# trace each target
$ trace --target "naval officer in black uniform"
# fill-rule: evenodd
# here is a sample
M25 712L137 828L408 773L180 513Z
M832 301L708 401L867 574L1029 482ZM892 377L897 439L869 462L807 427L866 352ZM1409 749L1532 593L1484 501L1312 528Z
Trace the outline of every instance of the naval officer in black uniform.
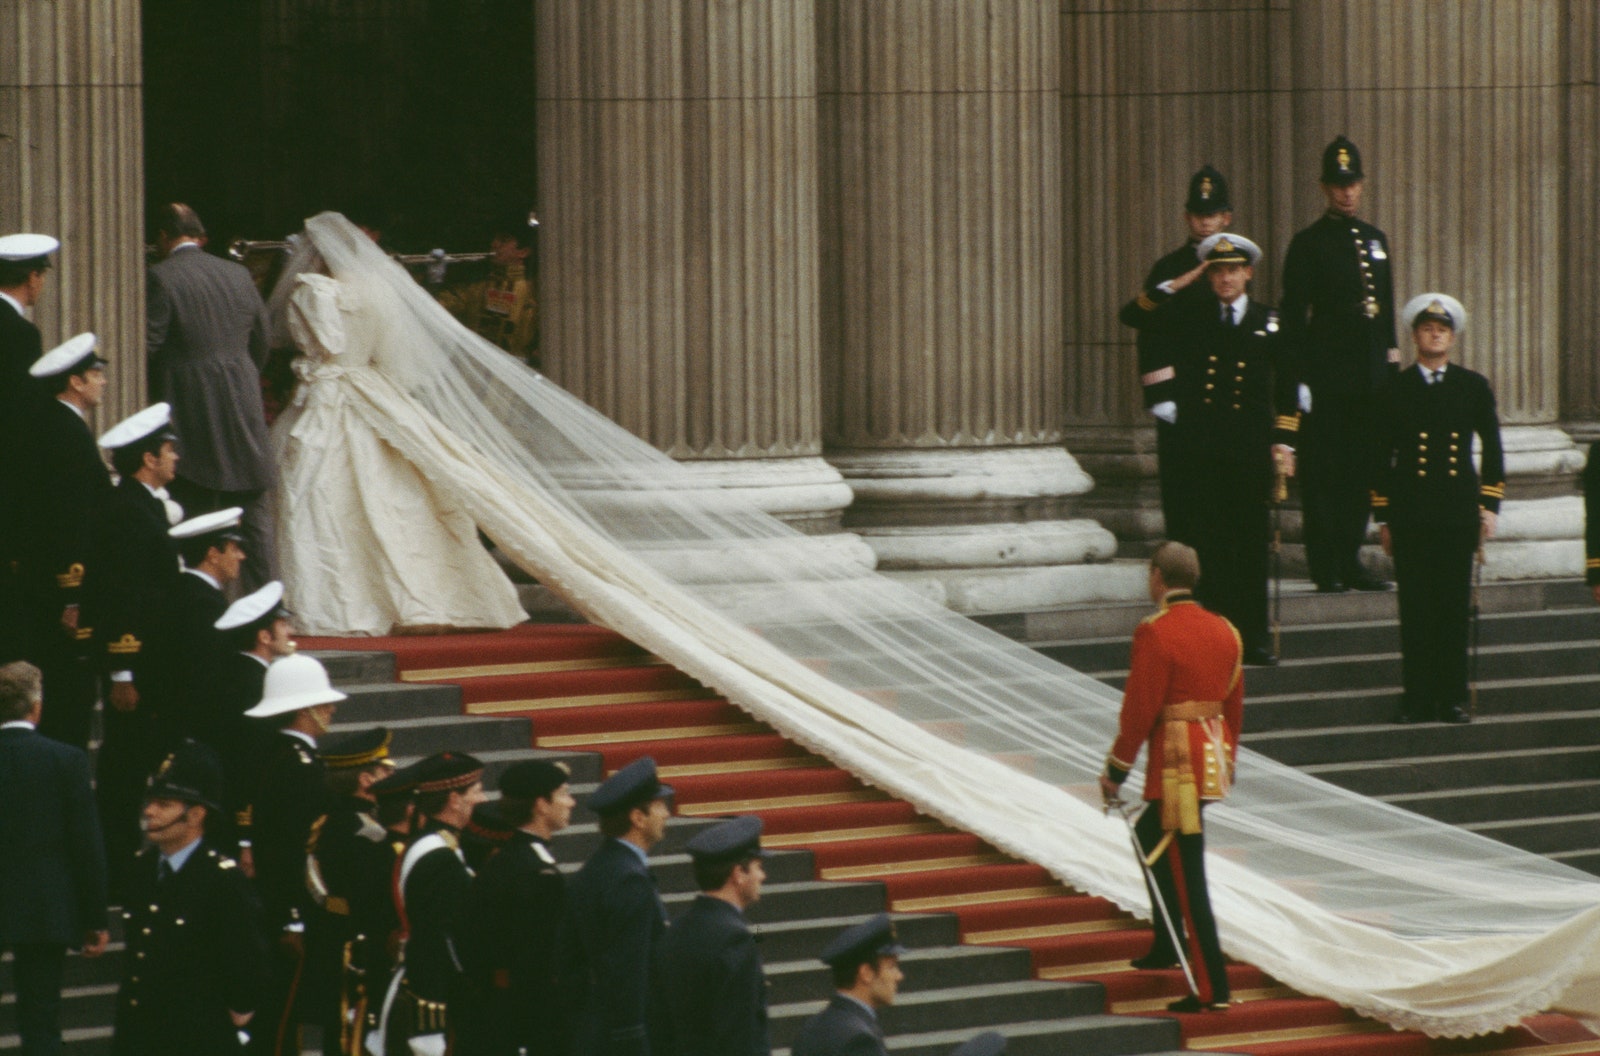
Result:
M1449 360L1450 351L1466 325L1466 313L1458 301L1442 293L1424 293L1406 304L1402 314L1413 335L1418 361L1397 376L1381 406L1383 469L1371 495L1374 516L1380 522L1384 548L1394 559L1398 583L1404 696L1396 721L1469 722L1467 653L1472 566L1475 552L1493 535L1505 487L1504 459L1494 396L1486 377ZM1481 443L1481 471L1473 466L1473 437Z
M27 657L42 671L49 708L44 715L42 733L64 743L87 749L98 681L89 659L92 623L81 611L84 578L91 565L95 523L112 488L87 418L101 404L106 386L105 360L96 353L96 336L85 332L46 353L29 368L30 375L50 398L38 402L24 427L29 438L21 471L25 482L16 497L23 512L19 542L18 580L27 627Z
M151 780L141 820L151 846L138 856L124 904L124 975L118 995L112 1053L116 1056L168 1056L177 1052L197 1056L226 1056L240 1052L239 1031L254 1029L264 980L265 953L256 901L237 863L202 841L207 819L220 809L221 767L213 752L196 742L187 742L177 748Z
M1596 602L1600 602L1600 457L1596 457L1600 449L1600 441L1591 444L1582 479L1586 518L1585 537L1586 567L1585 578Z
M171 611L175 678L167 732L172 739L191 737L212 743L218 720L215 693L222 663L228 651L215 624L230 606L225 592L239 578L247 554L241 549L243 507L233 507L192 517L171 528L184 567L175 584Z
M1196 596L1209 609L1228 618L1240 631L1246 664L1273 664L1268 628L1269 510L1275 471L1292 475L1298 423L1296 372L1282 340L1276 311L1247 293L1261 250L1249 239L1232 233L1209 236L1195 250L1206 271L1197 297L1157 287L1139 298L1150 303L1145 330L1171 348L1167 389L1175 420L1170 427L1176 448L1183 452L1184 472L1194 501L1188 517L1190 538L1206 571Z
M250 803L259 783L259 765L276 739L273 729L245 714L262 701L267 670L274 661L293 654L296 648L282 582L273 581L236 601L215 621L214 628L221 637L223 652L209 696L206 742L215 747L223 761L227 778L225 803L235 843L251 826Z
M1301 409L1306 412L1299 449L1306 552L1311 577L1319 591L1386 590L1390 585L1363 569L1358 555L1369 523L1367 494L1381 458L1375 442L1381 431L1376 412L1380 395L1400 367L1396 335L1391 255L1385 233L1358 217L1364 184L1363 162L1356 146L1342 135L1329 144L1323 155L1321 185L1329 207L1320 219L1294 236L1285 259L1281 312L1284 335L1302 368L1305 385Z
M820 959L829 966L836 992L829 1004L803 1024L791 1050L793 1056L888 1056L877 1011L894 1003L904 977L898 959L905 951L897 942L894 926L887 913L882 913L844 930L826 945Z
M661 1056L652 1043L660 1028L651 1022L652 965L654 950L666 928L666 913L647 865L647 852L664 838L675 790L659 781L654 760L646 756L623 767L600 785L589 801L605 838L569 884L570 936L564 970L582 991L576 1011L573 1056Z
M1118 319L1137 330L1137 359L1144 405L1156 420L1159 485L1166 538L1192 543L1192 517L1200 500L1193 491L1194 475L1188 468L1183 447L1176 441L1175 361L1184 351L1184 336L1151 325L1152 315L1161 297L1180 293L1183 299L1205 300L1208 292L1201 279L1206 265L1194 252L1202 240L1227 230L1232 222L1231 198L1226 177L1208 164L1191 176L1184 214L1190 236L1185 243L1160 258L1148 271L1140 296L1123 308Z
M769 1056L766 980L755 936L744 919L746 910L758 900L765 877L763 861L768 855L760 847L761 819L748 816L730 819L693 836L687 843L700 893L686 912L672 923L658 948L657 969L670 1042L669 1056Z
M482 1001L474 1017L479 1050L497 1056L565 1056L571 1041L557 954L559 937L566 918L566 884L549 841L569 824L574 806L566 764L545 760L524 760L509 767L500 780L499 816L515 828L506 844L477 874L465 916L463 958L477 982Z

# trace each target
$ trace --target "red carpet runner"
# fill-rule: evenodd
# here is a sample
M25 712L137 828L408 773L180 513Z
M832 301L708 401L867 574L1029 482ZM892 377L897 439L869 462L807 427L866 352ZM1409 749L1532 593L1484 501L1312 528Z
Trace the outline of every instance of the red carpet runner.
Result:
M1097 981L1105 986L1109 1013L1167 1015L1164 1004L1185 993L1181 971L1133 972L1127 962L1148 948L1147 927L1105 901L1062 886L1042 869L1002 855L974 836L953 831L791 743L690 679L611 632L591 626L525 625L507 632L379 639L301 639L302 649L380 650L395 653L400 680L461 685L467 714L528 717L540 748L599 752L608 773L642 755L653 755L676 790L679 813L692 816L755 812L765 819L768 846L810 849L820 879L881 881L896 912L954 912L959 918L964 943L1027 947L1039 979ZM1235 1004L1226 1014L1179 1015L1186 1048L1277 1056L1404 1056L1493 1052L1534 1056L1600 1056L1600 1041L1565 1016L1540 1016L1500 1035L1466 1040L1434 1040L1357 1017L1328 1001L1300 996L1247 964L1229 966Z

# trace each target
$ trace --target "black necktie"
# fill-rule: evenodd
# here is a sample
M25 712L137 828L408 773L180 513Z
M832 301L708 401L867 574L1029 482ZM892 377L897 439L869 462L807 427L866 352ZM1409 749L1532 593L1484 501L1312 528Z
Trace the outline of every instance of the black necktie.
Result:
M173 870L169 861L164 857L158 861L157 879L158 883L164 883L171 878L173 874Z
M1430 370L1430 384L1437 384L1442 381L1443 371L1442 369Z
M1231 304L1224 306L1222 320L1223 324L1230 327L1235 325L1234 312L1234 308Z

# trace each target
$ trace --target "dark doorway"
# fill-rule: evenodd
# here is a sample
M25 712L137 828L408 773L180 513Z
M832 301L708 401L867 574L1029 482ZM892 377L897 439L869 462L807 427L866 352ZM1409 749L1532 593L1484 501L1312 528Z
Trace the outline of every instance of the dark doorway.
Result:
M455 251L487 248L486 224L508 212L535 207L533 0L145 0L143 9L147 199L152 203L182 199L195 207L207 224L214 250L234 238L278 239L298 229L303 218L325 208L378 210L387 214L384 243L396 250L422 251L439 245Z

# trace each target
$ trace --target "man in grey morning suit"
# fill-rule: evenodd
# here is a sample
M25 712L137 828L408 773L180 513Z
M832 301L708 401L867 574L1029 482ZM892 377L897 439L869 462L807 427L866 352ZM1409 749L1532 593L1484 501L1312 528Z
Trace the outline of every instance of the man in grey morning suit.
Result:
M275 578L271 526L262 515L261 499L272 483L260 375L267 353L267 312L246 268L204 251L205 229L193 209L179 202L160 207L151 224L163 259L149 269L147 284L147 349L150 398L172 404L172 427L179 437L180 470L169 489L190 517L238 505L244 508L244 550L253 557L243 576L247 593Z

